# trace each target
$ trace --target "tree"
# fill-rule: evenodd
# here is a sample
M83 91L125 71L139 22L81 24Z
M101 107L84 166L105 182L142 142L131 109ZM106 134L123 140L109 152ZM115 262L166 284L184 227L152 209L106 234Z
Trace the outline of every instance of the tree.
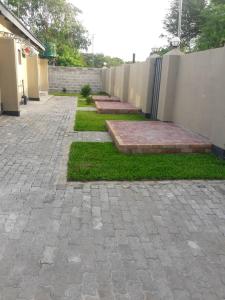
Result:
M205 50L207 49L220 47L224 46L225 42L225 4L221 4L217 5L211 4L206 8L202 14L202 19L203 21L201 27L201 31L197 41L196 49L199 50Z
M220 4L225 4L225 0L211 0L211 4L219 5Z
M108 67L117 66L123 64L124 62L123 60L117 57L115 57L105 56L105 60Z
M82 55L85 62L85 65L88 67L93 67L102 68L106 62L106 64L109 67L113 66L117 66L124 63L125 62L121 59L116 57L104 56L104 54L98 53L100 54L83 53Z
M191 49L191 40L197 37L200 31L201 19L201 13L205 8L207 4L207 0L183 0L182 20L181 35L181 47ZM178 28L179 6L179 0L172 0L169 12L166 16L164 20L164 28L168 33L167 38L169 39L174 36L178 36Z
M50 42L56 43L57 47L57 51L60 51L60 55L65 58L69 52L72 53L76 53L80 49L87 49L90 44L86 30L80 22L79 23L78 17L81 11L72 4L64 0L8 0L8 4L10 9L23 20L23 22L27 24L29 28L43 43ZM64 49L66 53L62 54L62 49ZM75 61L72 58L70 61Z
M82 57L79 52L75 49L67 45L59 45L58 48L57 52L56 65L61 66L71 66L82 67L86 64L85 63Z
M169 52L171 49L172 51L172 47L168 46L167 47L165 46L160 48L159 47L156 51L152 51L151 54L151 55L156 54L162 56Z
M87 49L90 42L87 37L87 32L77 18L81 11L72 4L64 0L9 0L8 2L9 6L29 27L32 32L43 42L50 41L60 43L65 43L77 49Z

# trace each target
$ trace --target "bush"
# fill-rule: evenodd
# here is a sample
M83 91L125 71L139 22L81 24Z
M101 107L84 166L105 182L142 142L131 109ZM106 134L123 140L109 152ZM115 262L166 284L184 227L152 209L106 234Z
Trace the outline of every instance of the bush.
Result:
M85 85L81 88L81 93L80 93L83 97L87 98L91 93L91 88L89 84Z
M88 104L88 105L92 103L93 102L92 97L93 96L88 96L86 99L86 104Z
M98 95L109 96L109 94L103 91L99 91L101 92L97 93Z

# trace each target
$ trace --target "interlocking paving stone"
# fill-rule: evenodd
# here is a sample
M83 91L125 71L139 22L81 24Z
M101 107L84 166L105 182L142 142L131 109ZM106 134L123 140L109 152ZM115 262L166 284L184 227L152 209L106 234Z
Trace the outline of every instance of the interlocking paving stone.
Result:
M74 98L55 97L43 104L31 103L23 110L20 118L0 116L0 142L2 151L0 157L0 299L27 300L103 300L154 300L158 299L175 300L221 300L225 298L225 181L175 181L153 182L110 182L66 183L65 178L60 175L65 171L69 145L75 139L71 134L74 118Z

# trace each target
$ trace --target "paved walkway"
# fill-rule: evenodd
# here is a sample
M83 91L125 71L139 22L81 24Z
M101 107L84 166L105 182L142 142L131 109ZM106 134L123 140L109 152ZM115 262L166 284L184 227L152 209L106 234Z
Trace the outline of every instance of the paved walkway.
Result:
M78 183L66 184L64 179L68 148L73 139L72 128L74 116L74 98L56 97L44 103L31 103L24 109L20 118L0 116L0 300L7 300L160 300L221 300L225 298L225 182L182 181L178 182L136 182L132 183L120 182Z

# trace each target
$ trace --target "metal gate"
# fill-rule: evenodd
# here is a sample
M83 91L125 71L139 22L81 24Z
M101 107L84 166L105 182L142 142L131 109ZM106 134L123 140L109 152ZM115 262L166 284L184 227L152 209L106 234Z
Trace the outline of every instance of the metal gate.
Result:
M162 58L160 57L155 59L155 70L153 88L151 106L151 111L150 115L151 119L156 120L157 120L158 107L160 90L161 77L162 65Z

